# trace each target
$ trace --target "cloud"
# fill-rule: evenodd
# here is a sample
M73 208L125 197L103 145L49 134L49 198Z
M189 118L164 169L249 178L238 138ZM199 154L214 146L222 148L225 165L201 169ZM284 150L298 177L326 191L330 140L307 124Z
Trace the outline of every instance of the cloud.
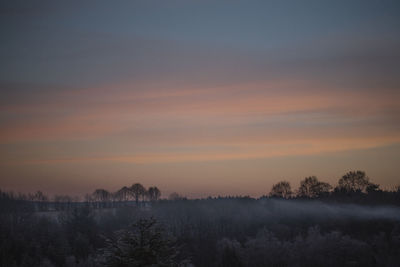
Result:
M0 49L0 88L2 95L0 102L0 145L2 149L0 163L15 166L19 164L65 166L69 163L126 163L150 165L166 162L215 162L317 154L385 146L398 143L400 134L399 47L400 41L394 30L398 25L397 9L373 3L353 6L343 9L342 5L316 6L321 12L309 12L309 8L278 4L275 8L289 16L283 20L275 13L267 16L264 10L238 3L230 7L232 13L226 14L223 4L211 9L187 3L183 7L188 13L174 7L178 4L166 4L161 7L148 4L130 3L132 9L103 2L92 9L91 5L69 4L59 7L49 3L22 8L11 3L0 9L3 35L7 36ZM233 14L243 15L252 15L239 21Z

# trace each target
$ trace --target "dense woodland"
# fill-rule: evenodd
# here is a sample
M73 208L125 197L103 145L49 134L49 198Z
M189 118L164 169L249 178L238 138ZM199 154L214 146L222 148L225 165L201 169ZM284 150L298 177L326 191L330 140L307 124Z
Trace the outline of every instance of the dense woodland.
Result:
M400 186L391 190L382 190L360 170L344 174L335 186L320 181L313 176L302 179L299 189L292 189L290 183L283 181L273 185L269 193L257 199L245 196L227 197L210 197L206 199L187 199L175 192L167 198L161 198L161 191L154 186L147 189L137 183L114 192L99 188L81 200L59 195L50 198L40 191L33 194L21 194L0 191L0 266L295 266L400 266Z

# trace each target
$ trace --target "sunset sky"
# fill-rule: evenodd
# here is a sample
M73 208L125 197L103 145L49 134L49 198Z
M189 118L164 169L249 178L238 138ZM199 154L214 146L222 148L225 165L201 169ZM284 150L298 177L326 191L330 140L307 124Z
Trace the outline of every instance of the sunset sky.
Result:
M295 188L304 177L313 175L334 185L346 171L363 169L371 179L386 189L400 183L400 1L272 1L84 1L0 1L0 150L0 189L24 192L41 190L50 194L81 195L101 187L111 191L139 182L146 186L158 185L164 197L174 191L189 197L204 197L210 195L243 195L260 196L269 192L272 185L281 180L289 180Z

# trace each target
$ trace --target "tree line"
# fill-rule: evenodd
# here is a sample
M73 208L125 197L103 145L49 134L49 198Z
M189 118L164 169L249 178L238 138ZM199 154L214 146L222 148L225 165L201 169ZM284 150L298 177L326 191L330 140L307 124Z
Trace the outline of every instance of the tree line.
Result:
M369 178L364 171L356 171L349 171L339 179L338 184L335 188L328 183L320 181L316 176L305 177L300 183L300 185L297 191L293 191L289 182L287 181L282 181L273 185L269 196L274 197L288 198L292 197L309 198L314 198L328 195L331 193L341 194L364 193L370 193L382 191L379 187L379 185L371 182ZM399 185L396 190L400 189Z
M80 267L109 266L212 266L219 267L236 266L398 266L400 261L400 190L390 192L381 190L378 185L371 182L364 172L356 171L344 174L335 187L320 181L314 176L303 178L298 189L292 190L289 183L272 191L266 198L234 197L223 197L188 200L176 193L172 193L167 201L160 198L161 192L157 193L154 186L147 188L137 184L112 192L97 188L84 202L77 202L72 198L66 198L70 206L57 212L36 212L31 208L36 205L49 208L55 203L42 193L24 195L0 192L0 266ZM348 197L349 206L340 202L342 197Z
M144 202L147 200L153 202L159 200L161 196L161 191L155 186L149 187L147 190L141 183L136 183L129 187L125 186L115 192L110 192L104 189L97 189L91 194L87 194L85 197L85 202L90 203L96 203L99 205L106 203L125 202L134 201L138 206L140 202Z
M82 203L78 197L73 198L73 197L66 195L56 195L52 198L50 198L42 192L38 191L33 194L26 194L0 191L0 207L6 206L25 209L31 209L33 208L38 211L44 211L53 209L58 210L67 210L79 204L92 207L93 208L101 208L114 207L122 205L126 205L131 202L133 202L138 206L146 201L154 202L159 200L161 196L161 191L156 186L152 186L147 189L139 183L136 183L129 187L125 186L115 192L111 192L104 189L96 189L93 193L85 195ZM34 204L32 205L26 205L28 204Z
M144 205L147 201L152 203L160 200L161 196L161 190L156 186L152 186L146 189L141 183L133 183L130 187L124 186L115 192L111 192L105 189L96 189L93 193L85 195L82 203L78 197L73 197L66 195L55 195L52 199L39 190L33 194L25 194L0 191L0 200L13 200L31 202L35 203L36 210L50 210L48 209L63 210L68 209L79 203L88 205L94 208L103 208L134 204L137 206ZM369 178L364 171L356 170L358 171L350 171L343 175L338 181L337 185L333 186L326 182L321 181L315 176L309 176L300 181L300 185L297 189L293 189L290 183L284 180L272 185L271 192L263 197L282 198L306 198L310 199L319 198L329 198L352 196L385 194L390 192L382 190L378 184L371 182ZM185 200L185 197L173 191L168 198L170 200ZM400 193L400 186L397 186L392 193Z

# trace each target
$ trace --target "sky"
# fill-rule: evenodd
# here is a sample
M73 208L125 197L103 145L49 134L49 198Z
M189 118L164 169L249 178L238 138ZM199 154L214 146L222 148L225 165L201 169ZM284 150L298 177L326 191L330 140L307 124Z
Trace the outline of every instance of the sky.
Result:
M180 1L147 1L0 1L0 189L24 192L41 190L50 194L82 195L101 187L113 191L137 182L147 186L157 185L165 196L174 191L191 198L222 195L241 195L260 196L268 193L274 183L287 179L295 189L304 177L314 175L334 186L342 175L351 170L363 170L375 182L388 189L400 183L400 5L398 1Z

